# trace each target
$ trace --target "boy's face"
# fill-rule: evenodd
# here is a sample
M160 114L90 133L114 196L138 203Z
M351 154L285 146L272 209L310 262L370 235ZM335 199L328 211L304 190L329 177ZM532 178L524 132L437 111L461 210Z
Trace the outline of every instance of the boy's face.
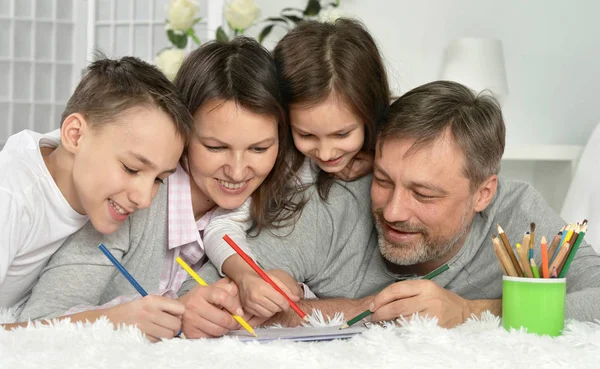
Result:
M194 114L195 132L188 149L190 169L194 183L202 193L219 206L226 209L234 209L242 205L260 185L272 170L277 157L279 144L278 137L278 126L275 118L250 112L232 101L209 101Z
M74 194L79 203L78 212L87 214L96 230L105 234L115 232L128 215L139 209L149 207L161 184L175 169L184 147L183 139L178 136L171 118L165 113L154 107L136 107L121 114L112 122L91 127L85 124L81 131L78 146L74 152L73 175Z

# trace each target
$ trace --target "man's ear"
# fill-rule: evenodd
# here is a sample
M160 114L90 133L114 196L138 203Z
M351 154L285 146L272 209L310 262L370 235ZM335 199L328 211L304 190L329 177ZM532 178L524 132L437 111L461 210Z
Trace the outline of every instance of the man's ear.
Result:
M498 179L497 175L492 175L483 182L476 191L475 196L474 208L472 209L476 212L480 212L487 208L487 207L493 199L496 192L498 183Z
M88 124L85 118L79 113L73 113L64 119L63 123L61 127L61 146L64 147L67 152L74 153L78 151L80 147L81 138L88 130Z

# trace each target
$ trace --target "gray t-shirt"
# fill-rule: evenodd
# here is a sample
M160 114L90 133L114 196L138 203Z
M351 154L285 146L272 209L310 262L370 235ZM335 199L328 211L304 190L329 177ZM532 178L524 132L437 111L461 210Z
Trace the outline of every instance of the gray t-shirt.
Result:
M387 271L378 248L376 232L371 214L370 193L371 176L352 182L334 184L326 204L314 193L295 226L276 231L277 235L263 231L257 238L249 239L249 246L259 264L266 269L282 269L304 283L319 297L337 297L358 298L375 294L391 283L418 277L413 275L394 275ZM538 243L543 234L550 240L566 224L547 204L541 195L527 183L500 179L494 199L486 209L475 216L464 246L448 263L449 269L433 279L437 284L467 299L501 299L502 271L493 250L491 238L497 232L496 224L501 224L512 246L521 241L531 222L536 222L536 239ZM600 257L585 241L580 247L567 276L567 286L566 317L586 321L600 318ZM201 268L200 275L213 282L219 278L213 266L208 263ZM535 257L539 264L539 247ZM184 284L182 290L192 288Z

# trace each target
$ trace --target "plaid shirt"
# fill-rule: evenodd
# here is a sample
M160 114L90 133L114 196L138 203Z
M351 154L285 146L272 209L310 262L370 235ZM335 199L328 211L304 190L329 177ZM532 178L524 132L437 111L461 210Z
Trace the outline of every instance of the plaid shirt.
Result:
M198 270L206 261L202 234L205 228L212 218L215 209L210 210L196 222L194 216L191 198L190 178L179 165L177 171L169 177L168 186L168 249L164 265L162 269L158 290L150 292L154 294L176 298L179 289L188 276L175 260L180 255L193 269ZM134 300L142 296L138 294L118 297L100 306L90 306L78 305L68 310L65 315L84 311L108 308Z

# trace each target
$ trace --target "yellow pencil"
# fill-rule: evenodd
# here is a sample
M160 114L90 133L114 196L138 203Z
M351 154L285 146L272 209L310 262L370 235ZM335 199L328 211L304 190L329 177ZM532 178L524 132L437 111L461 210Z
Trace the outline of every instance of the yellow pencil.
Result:
M184 260L177 256L176 260L181 267L199 284L202 286L209 286ZM247 331L254 336L258 338L258 336L253 329L241 316L232 314L232 317Z

